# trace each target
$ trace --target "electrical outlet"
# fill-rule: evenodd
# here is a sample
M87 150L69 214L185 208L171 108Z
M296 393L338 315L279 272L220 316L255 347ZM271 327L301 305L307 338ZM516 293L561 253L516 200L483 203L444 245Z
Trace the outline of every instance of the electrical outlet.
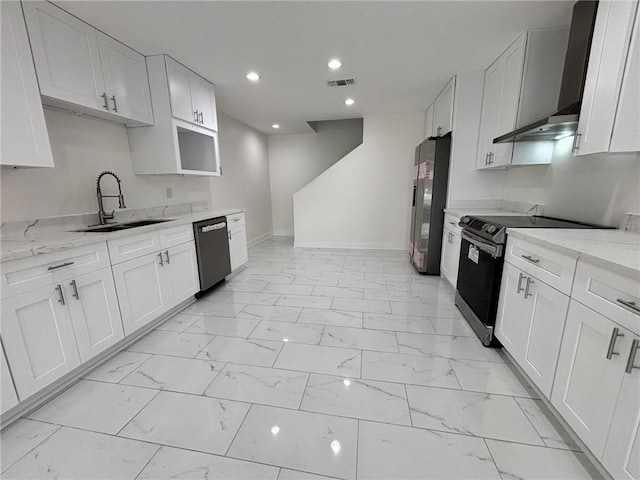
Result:
M172 187L169 186L165 188L166 196L167 199L169 199L173 197L173 194Z

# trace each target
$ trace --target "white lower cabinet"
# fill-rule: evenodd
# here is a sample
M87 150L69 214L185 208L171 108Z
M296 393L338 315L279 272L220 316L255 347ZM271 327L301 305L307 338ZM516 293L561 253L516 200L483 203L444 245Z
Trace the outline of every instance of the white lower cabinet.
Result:
M460 235L450 229L445 227L443 233L443 237L441 257L441 273L449 282L449 283L455 287L457 286L457 281L461 243L461 239Z
M235 227L231 227L229 230L229 249L231 269L233 271L245 264L248 260L248 255L245 224Z
M111 268L107 268L79 276L65 282L64 288L66 300L70 312L80 357L83 362L87 361L124 338L124 334Z
M18 398L8 365L5 355L4 349L0 343L0 413L3 413L18 404Z
M19 397L24 399L53 382L81 364L76 343L73 327L62 284L58 283L39 288L26 293L2 299L2 318L1 331L3 343Z
M171 284L171 294L169 302L171 306L175 305L192 296L199 291L199 281L196 252L194 242L189 242L171 248L164 251L165 259L165 269L160 273L168 276Z

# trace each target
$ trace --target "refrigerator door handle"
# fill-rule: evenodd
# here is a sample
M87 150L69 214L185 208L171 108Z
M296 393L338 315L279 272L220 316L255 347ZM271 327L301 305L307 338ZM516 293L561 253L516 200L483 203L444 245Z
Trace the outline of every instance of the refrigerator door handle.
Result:
M413 193L412 206L415 207L416 203L416 191L417 187L414 183L413 189Z

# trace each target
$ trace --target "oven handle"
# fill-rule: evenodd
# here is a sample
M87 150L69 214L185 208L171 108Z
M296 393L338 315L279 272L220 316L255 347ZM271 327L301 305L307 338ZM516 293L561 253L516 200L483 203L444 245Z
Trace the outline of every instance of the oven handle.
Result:
M461 237L466 240L480 250L489 254L494 258L498 258L502 257L502 245L496 245L488 243L477 238L468 232L463 230L461 234Z

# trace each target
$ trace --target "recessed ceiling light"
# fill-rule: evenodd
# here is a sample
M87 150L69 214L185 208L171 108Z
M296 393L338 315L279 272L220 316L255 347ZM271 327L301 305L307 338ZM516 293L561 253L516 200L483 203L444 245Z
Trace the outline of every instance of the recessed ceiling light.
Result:
M328 62L328 67L331 69L338 69L342 66L342 62L340 60L336 59L333 59Z
M280 125L278 124L273 124L272 127L274 129L279 129L280 127Z
M254 72L249 72L246 76L247 79L254 82L259 80L260 79L260 75L258 73Z
M348 106L355 104L355 100L351 98L348 98L344 100L344 104Z

